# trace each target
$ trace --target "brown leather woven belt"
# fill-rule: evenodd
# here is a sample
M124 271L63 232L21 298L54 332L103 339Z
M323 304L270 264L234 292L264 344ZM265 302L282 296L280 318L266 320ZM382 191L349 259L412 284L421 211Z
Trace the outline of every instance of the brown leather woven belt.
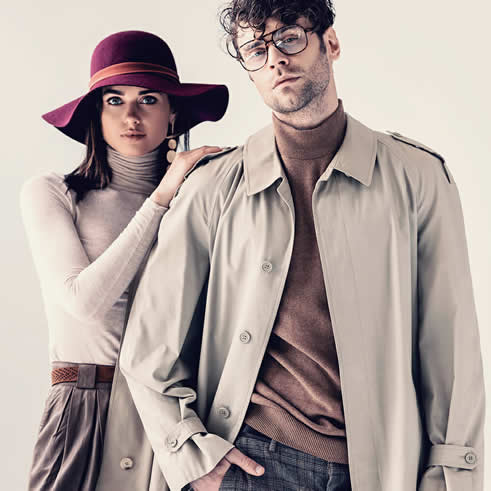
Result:
M77 382L78 378L79 366L69 366L67 367L62 367L53 369L51 373L51 380L53 385L64 382ZM96 377L95 382L112 382L114 374L115 368L114 366L108 366L96 365Z

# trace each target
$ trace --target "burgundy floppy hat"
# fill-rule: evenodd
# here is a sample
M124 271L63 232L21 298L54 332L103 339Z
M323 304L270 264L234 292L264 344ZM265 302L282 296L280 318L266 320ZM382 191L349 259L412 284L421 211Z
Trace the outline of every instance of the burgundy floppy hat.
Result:
M94 102L93 95L96 88L112 85L127 85L144 87L179 97L179 111L174 132L180 134L204 121L218 121L224 114L228 104L228 88L224 85L185 83L180 82L172 52L164 40L157 36L148 32L132 30L114 33L103 39L95 48L91 60L89 90L85 95L41 116L44 120L53 125L68 136L84 144L91 106Z

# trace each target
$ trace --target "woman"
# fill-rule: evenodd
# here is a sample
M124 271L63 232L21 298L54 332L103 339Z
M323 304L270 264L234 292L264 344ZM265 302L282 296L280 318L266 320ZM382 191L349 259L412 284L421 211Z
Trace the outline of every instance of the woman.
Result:
M98 44L92 55L89 92L42 117L70 137L87 145L87 154L81 165L65 176L52 173L30 179L23 187L21 195L22 213L37 271L40 279L49 325L52 380L35 448L29 484L29 490L94 490L99 472L106 419L112 382L125 320L129 286L153 243L160 221L185 174L205 154L220 151L219 147L205 147L176 154L176 135L184 134L187 147L189 129L202 121L216 121L222 117L228 104L228 91L224 85L184 84L179 82L173 55L165 42L155 35L140 31L125 31L110 35Z

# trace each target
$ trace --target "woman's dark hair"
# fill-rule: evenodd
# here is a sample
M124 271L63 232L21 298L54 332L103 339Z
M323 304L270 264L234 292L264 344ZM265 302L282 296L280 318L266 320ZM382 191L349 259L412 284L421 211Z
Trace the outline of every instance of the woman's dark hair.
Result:
M229 53L233 56L237 51L236 39L239 26L246 26L256 30L264 32L267 19L271 17L277 18L286 25L295 23L302 16L308 19L314 31L320 36L334 23L335 12L332 0L231 0L222 10L220 14L220 22L226 34L226 42Z
M88 119L89 121L85 138L86 150L85 156L81 164L74 170L64 176L64 181L67 186L68 190L74 189L76 197L76 203L83 199L87 192L94 189L103 189L111 182L112 174L111 169L107 161L107 154L106 143L103 138L101 122L102 98L102 89L96 89L87 102ZM168 95L170 105L173 111L178 113L177 119L181 118L179 111L181 105L178 97ZM167 138L161 144L159 148L162 162L166 162L165 156L168 150ZM182 135L184 140L182 146L183 150L189 150L189 130ZM164 175L168 166L162 165L162 178ZM178 143L179 139L175 138Z

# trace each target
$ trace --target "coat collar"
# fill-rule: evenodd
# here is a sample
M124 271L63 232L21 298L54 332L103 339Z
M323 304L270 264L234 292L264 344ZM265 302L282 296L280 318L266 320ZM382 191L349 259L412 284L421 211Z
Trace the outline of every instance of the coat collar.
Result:
M341 146L330 164L320 178L322 180L327 180L333 170L337 170L367 186L371 183L376 156L377 146L377 138L375 132L347 114L347 125L345 137ZM279 178L286 178L276 147L272 125L268 125L248 139L244 147L244 164L247 194L252 195L264 190Z

